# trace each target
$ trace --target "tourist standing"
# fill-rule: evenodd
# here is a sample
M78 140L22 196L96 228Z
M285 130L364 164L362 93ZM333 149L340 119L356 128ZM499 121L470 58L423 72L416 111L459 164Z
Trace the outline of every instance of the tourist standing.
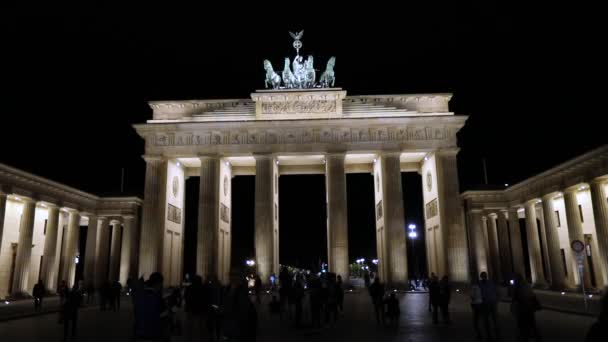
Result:
M186 287L184 296L185 302L186 326L186 334L185 332L186 341L194 341L196 340L201 341L203 338L203 319L205 310L204 289L202 279L200 276L196 275L192 278L190 285Z
M169 314L167 305L162 296L163 281L163 277L160 273L156 272L151 274L143 289L140 289L135 292L135 338L148 341L166 342L170 340L169 331Z
M116 281L112 284L111 289L111 295L110 297L112 301L111 307L115 312L120 310L121 293L122 289L122 285L117 281Z
M488 279L488 274L483 271L480 275L479 287L481 291L483 304L483 315L484 323L487 339L491 341L499 339L498 311L498 291L494 282Z
M397 299L396 294L392 292L386 302L387 306L387 317L389 320L391 325L395 327L398 326L398 325L400 314L399 300Z
M43 297L45 294L45 289L41 279L35 285L33 289L32 294L34 298L34 307L36 312L40 310L41 308Z
M256 303L259 304L261 303L261 299L262 285L262 281L259 275L257 274L256 273L254 280L254 290L256 298Z
M369 293L371 297L375 312L376 320L378 324L384 323L384 304L383 300L384 300L385 289L384 284L381 283L379 276L376 276L373 283L369 287Z
M449 312L449 305L451 298L451 287L447 275L444 275L441 280L439 284L439 294L440 306L443 322L447 324L451 323Z
M536 324L535 315L536 311L540 310L541 306L532 289L521 274L516 274L514 278L512 303L511 304L511 311L514 315L516 319L518 331L518 341L528 341L532 338L536 341L541 341L541 336Z
M71 323L71 332L72 340L76 340L77 327L78 319L78 312L82 302L83 292L84 290L82 281L79 281L74 287L71 291L67 291L65 301L62 308L63 315L64 335L64 341L67 341L69 336L70 325Z
M434 324L437 324L438 322L439 309L441 301L440 294L440 288L438 279L434 273L431 276L428 287L429 287L429 311L432 311L433 321Z
M480 340L482 339L481 330L480 332L479 322L483 316L483 299L481 289L480 289L478 280L474 280L470 288L470 295L471 305L473 317L473 324L477 339Z
M344 315L343 301L344 303L344 293L343 282L342 278L339 274L337 277L336 287L337 299L337 307L340 313Z

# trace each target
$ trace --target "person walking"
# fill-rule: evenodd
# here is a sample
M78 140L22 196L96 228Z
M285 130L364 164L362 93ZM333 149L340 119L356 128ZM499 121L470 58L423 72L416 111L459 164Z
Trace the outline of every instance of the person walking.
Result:
M66 298L62 308L63 316L63 327L64 333L63 342L68 341L69 333L71 323L71 332L72 340L75 341L76 339L78 319L78 312L82 303L83 293L84 289L82 281L79 281L74 287L71 291L66 291Z
M256 273L254 280L254 290L256 299L256 303L259 304L261 303L262 282L262 281L259 275L257 274Z
M590 328L588 332L586 337L585 342L604 342L608 333L608 292L605 291L605 293L600 302L600 312L597 320Z
M426 281L429 293L429 298L428 311L434 313L434 311L432 309L432 303L431 288L433 281L437 282L436 286L437 284L438 286L438 279L435 273L431 273L431 276ZM435 289L438 290L438 288Z
M45 294L45 289L41 279L35 285L32 290L32 294L34 298L34 308L36 312L37 312L41 310L42 301Z
M435 274L433 273L429 282L429 311L432 311L433 323L438 324L439 307L441 302L440 293L440 287L439 282Z
M399 300L397 299L396 294L392 292L386 302L387 306L387 318L389 319L390 323L391 326L396 327L398 326L400 314Z
M116 312L120 310L120 303L121 299L122 285L117 281L116 281L112 284L111 289L111 294L110 298L112 301L111 305L112 309Z
M377 324L384 324L384 303L383 298L384 300L385 289L384 284L382 284L378 275L374 280L374 282L370 285L369 289L369 293L371 297L375 312Z
M497 341L499 338L498 311L498 291L496 285L492 280L488 279L488 275L485 271L480 274L479 286L482 296L483 317L485 330L488 341Z
M310 293L309 297L310 305L311 317L311 321L313 329L317 329L321 328L321 313L322 309L321 288L321 284L319 279L316 275L312 275L309 282L309 287Z
M194 341L196 340L201 341L203 338L203 320L205 309L204 290L202 278L198 275L195 275L192 279L190 285L186 287L184 296L185 302L186 326L186 331L185 333L186 341Z
M145 283L143 289L140 289L135 292L135 329L134 333L137 341L146 341L167 342L170 340L169 331L169 313L167 305L162 296L164 278L158 271L150 275L149 279Z
M483 317L483 299L481 290L479 286L479 280L474 280L470 288L470 295L471 305L473 317L473 325L475 332L477 340L482 340L482 336L481 331L479 326L479 322Z
M451 321L449 311L449 305L451 298L451 287L447 275L444 275L441 280L439 284L439 299L440 303L439 304L441 311L443 322L447 324L451 324Z
M541 309L540 304L530 285L526 281L521 274L516 274L514 278L513 289L513 293L511 307L511 311L515 317L518 331L518 341L528 341L532 338L537 342L541 341L541 335L538 329L535 318L535 312Z
M337 307L340 314L343 315L344 313L344 309L343 305L344 301L344 293L343 282L342 278L339 274L337 277L336 287L337 301Z

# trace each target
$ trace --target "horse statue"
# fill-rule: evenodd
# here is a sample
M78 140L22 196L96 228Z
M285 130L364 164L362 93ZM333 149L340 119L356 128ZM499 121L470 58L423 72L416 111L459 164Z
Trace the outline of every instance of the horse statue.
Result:
M325 88L330 87L328 86L334 87L335 81L335 75L334 70L335 62L335 58L333 55L328 61L326 69L321 76L320 80L319 80L322 87Z
M316 73L314 69L313 61L313 57L311 54L307 59L305 65L305 88L310 88L314 87L316 78Z
M271 84L273 89L277 89L280 87L281 83L281 77L275 72L274 71L271 64L269 60L264 60L264 68L266 71L265 87L268 88L269 83Z
M290 68L290 61L288 57L286 57L285 60L284 69L282 73L283 80L285 88L289 88L289 89L297 87L296 82L296 78Z

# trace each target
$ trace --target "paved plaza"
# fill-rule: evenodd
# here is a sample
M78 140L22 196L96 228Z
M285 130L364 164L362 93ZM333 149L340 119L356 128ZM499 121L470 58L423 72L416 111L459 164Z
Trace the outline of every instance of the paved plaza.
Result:
M347 294L345 301L345 315L334 325L318 330L305 329L295 330L277 317L269 315L266 302L258 306L259 324L258 341L413 341L475 341L467 297L458 293L454 294L451 308L453 325L433 325L431 316L428 311L428 297L426 293L406 294L399 294L402 314L399 326L395 328L381 327L376 324L370 300L366 292L361 291L357 293ZM119 313L107 312L100 312L97 307L82 308L80 315L78 336L80 341L110 341L114 342L131 341L132 312L127 300L123 300L123 309ZM0 341L62 341L62 327L57 322L57 314L47 314L39 316L0 322ZM592 317L542 310L536 316L545 341L583 341L587 330L594 320ZM508 311L508 304L501 304L500 312L503 341L515 341L515 324ZM186 341L185 337L174 337L171 341Z

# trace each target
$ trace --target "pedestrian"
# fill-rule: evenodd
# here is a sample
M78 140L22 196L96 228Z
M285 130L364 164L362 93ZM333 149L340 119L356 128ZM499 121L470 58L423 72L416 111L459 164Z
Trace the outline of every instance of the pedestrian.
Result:
M185 306L184 310L186 315L186 331L185 333L186 341L199 341L203 340L203 335L204 317L206 306L204 295L204 287L202 279L198 274L193 276L190 285L186 287L184 296L185 302Z
M111 292L111 285L109 281L105 281L101 287L100 292L100 310L102 311L106 311L108 306L112 307Z
M309 297L311 316L311 320L313 329L317 329L321 328L321 313L322 309L321 288L321 284L320 280L316 275L312 275L309 282L309 289L310 293Z
M536 342L541 341L541 335L536 324L535 316L535 312L541 309L540 303L529 284L526 281L521 274L516 274L513 280L513 293L511 307L511 311L515 317L518 330L518 341L529 341L532 337Z
M342 316L344 313L344 309L343 305L344 301L344 293L343 282L342 278L339 274L337 277L336 287L337 299L337 307L339 311Z
M42 280L39 280L34 286L32 292L32 294L34 298L34 307L36 312L40 310L41 310L42 301L45 294L45 289Z
M63 306L67 297L68 291L69 290L67 286L67 284L65 280L63 280L58 287L58 288L57 292L60 298L60 306Z
M90 281L87 286L86 290L87 296L87 305L92 304L94 304L95 290L95 289L94 285L92 281Z
M451 297L451 287L447 275L444 275L439 283L439 292L440 306L443 322L447 324L451 324L449 312L449 305Z
M328 324L330 323L333 324L337 321L338 315L338 306L337 281L335 273L326 273L327 277L326 295L325 308L325 323Z
M436 324L438 323L439 307L441 302L440 295L440 290L439 281L436 275L432 273L429 283L428 288L429 286L429 311L432 311L433 323Z
M64 336L63 341L67 341L69 336L70 326L71 323L71 332L72 340L75 341L76 340L78 317L78 312L82 302L84 287L82 281L79 281L72 290L66 292L66 296L65 301L62 308L63 316L63 324Z
M230 284L227 288L222 296L222 303L221 307L222 317L222 332L225 341L243 341L252 339L250 335L253 329L251 325L250 319L252 319L251 306L251 302L248 295L247 286L243 281L244 277L239 271L232 271L230 275Z
M120 310L120 306L122 287L121 283L118 281L116 281L112 284L111 289L111 294L110 298L112 301L111 305L112 309L116 312Z
M480 275L479 287L482 295L483 317L485 330L488 341L495 341L499 339L498 310L498 291L496 285L492 280L488 279L488 274L483 271Z
M256 299L256 303L259 304L261 303L262 282L262 281L259 275L257 274L255 275L254 284L254 290Z
M438 284L438 277L432 271L430 278L427 278L427 285L429 293L430 293L431 289L431 285L433 281L436 281ZM432 305L431 300L432 296L429 296L429 300L428 309L429 312L433 312L432 309Z
M600 312L597 320L590 328L588 332L586 337L585 342L602 342L606 340L606 336L608 336L608 292L606 291L600 302Z
M150 275L149 279L145 283L143 289L135 291L135 338L138 340L162 342L167 342L170 340L169 329L169 314L167 305L162 296L163 282L163 277L160 273L156 272Z
M304 289L303 280L301 274L297 274L294 284L292 292L293 292L293 301L295 308L295 327L300 329L301 325L303 307L302 303L304 296Z
M476 335L477 340L481 340L482 336L481 331L479 326L479 322L483 317L483 301L481 289L480 289L478 280L474 280L470 288L470 295L471 305L473 316L473 324Z
M395 327L398 326L398 325L400 314L399 300L397 299L396 295L393 291L388 298L386 302L387 308L387 317L389 320L391 325Z
M369 287L371 282L370 275L368 271L367 270L364 274L364 283L366 288L368 288Z
M205 283L204 289L205 301L206 305L207 323L208 334L210 337L210 341L220 341L221 325L222 323L221 318L220 305L222 296L220 284L215 274L209 274Z
M377 324L384 324L384 303L383 298L384 300L385 289L384 284L381 283L379 276L376 276L373 283L369 287L369 293L371 297L375 312Z

